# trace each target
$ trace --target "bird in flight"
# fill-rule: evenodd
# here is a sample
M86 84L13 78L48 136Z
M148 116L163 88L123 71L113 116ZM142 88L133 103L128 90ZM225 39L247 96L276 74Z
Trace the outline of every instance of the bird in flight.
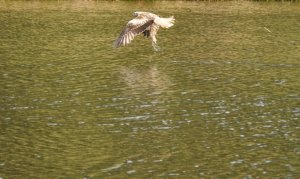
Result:
M125 46L131 42L134 38L136 36L142 33L146 37L150 37L151 41L152 41L152 45L157 52L159 49L159 47L157 43L156 35L160 27L164 28L168 28L174 25L174 21L175 21L174 17L172 16L168 18L162 18L155 14L147 12L134 12L133 15L135 18L129 21L115 42L115 47L117 48L121 46Z

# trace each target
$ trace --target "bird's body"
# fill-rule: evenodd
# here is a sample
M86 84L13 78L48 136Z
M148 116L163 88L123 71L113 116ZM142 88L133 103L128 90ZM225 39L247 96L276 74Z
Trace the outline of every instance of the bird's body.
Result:
M157 48L159 48L156 43L157 42L156 35L156 34L160 27L164 28L168 28L174 25L175 24L173 24L175 20L173 16L169 18L162 18L155 14L147 12L135 12L132 14L136 17L135 18L129 21L115 42L115 47L117 48L123 45L124 46L128 44L133 40L135 36L141 34L142 32L145 36L150 38L152 42L153 47L157 50Z

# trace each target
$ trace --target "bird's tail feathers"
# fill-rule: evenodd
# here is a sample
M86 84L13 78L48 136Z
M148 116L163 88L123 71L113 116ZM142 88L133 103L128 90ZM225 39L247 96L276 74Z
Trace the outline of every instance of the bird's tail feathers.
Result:
M168 18L156 18L154 22L160 26L164 28L168 28L174 25L175 18L172 16Z

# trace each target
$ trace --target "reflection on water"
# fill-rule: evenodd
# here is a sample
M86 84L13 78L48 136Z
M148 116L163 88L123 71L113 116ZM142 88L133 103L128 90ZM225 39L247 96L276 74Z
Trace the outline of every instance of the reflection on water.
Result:
M0 37L1 41L0 46L0 114L0 178L57 178L61 177L74 178L125 178L129 176L140 178L174 177L179 178L296 178L299 174L299 157L300 151L299 140L300 92L300 66L299 5L295 3L219 2L114 2L80 1L64 2L58 1L44 2L0 1ZM150 11L162 15L175 14L176 22L175 26L167 31L160 31L157 37L161 48L161 52L154 52L148 40L138 36L129 46L118 49L112 48L112 44L126 20L131 17L132 9Z
M158 70L156 65L145 68L139 69L131 69L128 67L122 67L120 71L121 77L129 88L130 87L131 90L136 90L140 91L142 89L150 89L154 90L152 92L158 94L168 89L168 88L171 84L171 82L165 74Z

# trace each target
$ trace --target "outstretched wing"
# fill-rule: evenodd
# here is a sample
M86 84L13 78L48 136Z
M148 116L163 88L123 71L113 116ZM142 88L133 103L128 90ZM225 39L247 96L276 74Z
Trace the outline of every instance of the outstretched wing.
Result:
M121 33L118 38L115 42L115 46L116 48L122 45L126 45L130 43L134 38L135 36L140 34L140 33L144 32L146 28L153 24L154 20L143 16L139 16L135 18L128 22L126 26Z

